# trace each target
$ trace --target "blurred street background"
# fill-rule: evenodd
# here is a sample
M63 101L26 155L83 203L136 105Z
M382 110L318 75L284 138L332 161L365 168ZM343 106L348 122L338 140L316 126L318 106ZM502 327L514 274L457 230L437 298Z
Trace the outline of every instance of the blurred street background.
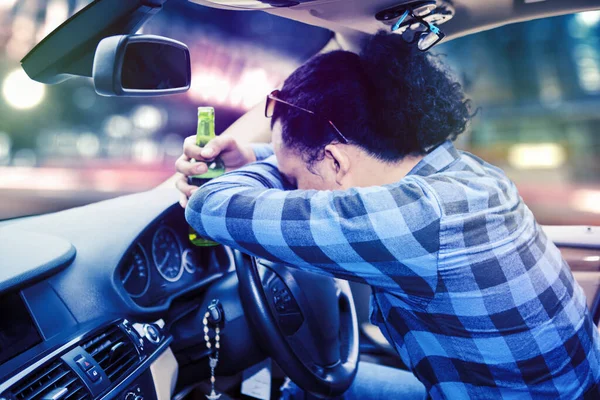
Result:
M96 95L90 78L75 78L58 85L46 86L30 81L20 67L19 60L44 37L67 18L90 2L85 0L0 0L0 219L50 212L152 188L171 177L184 137L195 133L197 106L210 104L216 108L217 132L221 131L284 81L285 77L319 50L331 39L331 32L262 13L221 11L178 0L167 1L165 8L144 26L143 33L162 35L187 43L192 57L192 89L185 94L154 98L107 98ZM479 112L468 132L460 137L457 145L504 169L518 186L522 196L541 224L575 224L600 225L600 11L515 24L438 45L435 50L454 70Z

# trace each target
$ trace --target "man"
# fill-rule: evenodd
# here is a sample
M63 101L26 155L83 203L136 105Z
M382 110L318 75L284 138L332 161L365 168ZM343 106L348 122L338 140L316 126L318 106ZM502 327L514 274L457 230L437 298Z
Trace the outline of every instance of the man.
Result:
M598 398L600 343L582 292L556 247L547 238L503 171L469 154L457 151L451 141L464 130L471 115L461 89L431 56L423 55L394 36L376 35L360 55L335 51L312 59L288 77L281 91L272 92L267 101L267 115L272 117L272 147L241 145L231 138L219 137L202 150L188 144L176 167L185 175L205 171L205 164L191 165L189 158L209 160L219 153L231 169L242 167L195 190L181 180L177 186L185 193L194 192L186 209L186 219L201 235L254 255L312 271L369 284L373 287L372 318L432 398Z

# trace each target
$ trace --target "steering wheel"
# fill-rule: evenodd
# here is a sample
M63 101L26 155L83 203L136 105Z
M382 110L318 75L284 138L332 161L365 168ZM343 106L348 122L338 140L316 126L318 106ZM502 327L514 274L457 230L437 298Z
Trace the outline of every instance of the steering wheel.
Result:
M348 282L308 272L249 256L235 250L234 255L239 283L239 292L248 321L259 339L261 348L279 365L291 380L304 390L318 397L329 397L341 395L350 387L356 375L359 355L358 321L352 295Z

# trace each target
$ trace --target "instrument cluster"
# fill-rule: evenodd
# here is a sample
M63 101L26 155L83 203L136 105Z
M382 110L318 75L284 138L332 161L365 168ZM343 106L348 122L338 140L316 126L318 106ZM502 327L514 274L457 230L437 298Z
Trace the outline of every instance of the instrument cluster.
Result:
M157 221L144 231L132 245L118 268L118 280L131 299L139 305L145 307L158 305L199 282L208 281L216 275L221 275L232 268L233 262L230 249L223 246L216 246L198 247L191 243L188 237L189 229L181 212L176 212Z

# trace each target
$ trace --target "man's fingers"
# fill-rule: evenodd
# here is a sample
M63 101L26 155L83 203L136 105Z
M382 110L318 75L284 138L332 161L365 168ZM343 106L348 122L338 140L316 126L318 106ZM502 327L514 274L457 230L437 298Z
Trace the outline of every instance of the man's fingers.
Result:
M191 162L184 154L176 160L175 167L178 172L186 176L199 175L206 173L209 170L206 164L202 162Z
M187 197L189 198L198 188L197 186L189 185L187 182L187 177L183 176L181 176L176 182L175 184L178 190L182 193Z
M187 157L189 159L202 159L200 153L202 149L202 148L196 145L195 140L195 136L189 136L184 140L183 151L183 155Z
M237 146L235 139L229 136L219 136L213 139L203 148L196 145L194 136L190 136L184 140L184 155L191 159L192 158L198 160L212 160L222 152L233 149Z
M188 198L187 197L184 193L180 193L180 198L179 203L182 208L185 208L188 202Z

